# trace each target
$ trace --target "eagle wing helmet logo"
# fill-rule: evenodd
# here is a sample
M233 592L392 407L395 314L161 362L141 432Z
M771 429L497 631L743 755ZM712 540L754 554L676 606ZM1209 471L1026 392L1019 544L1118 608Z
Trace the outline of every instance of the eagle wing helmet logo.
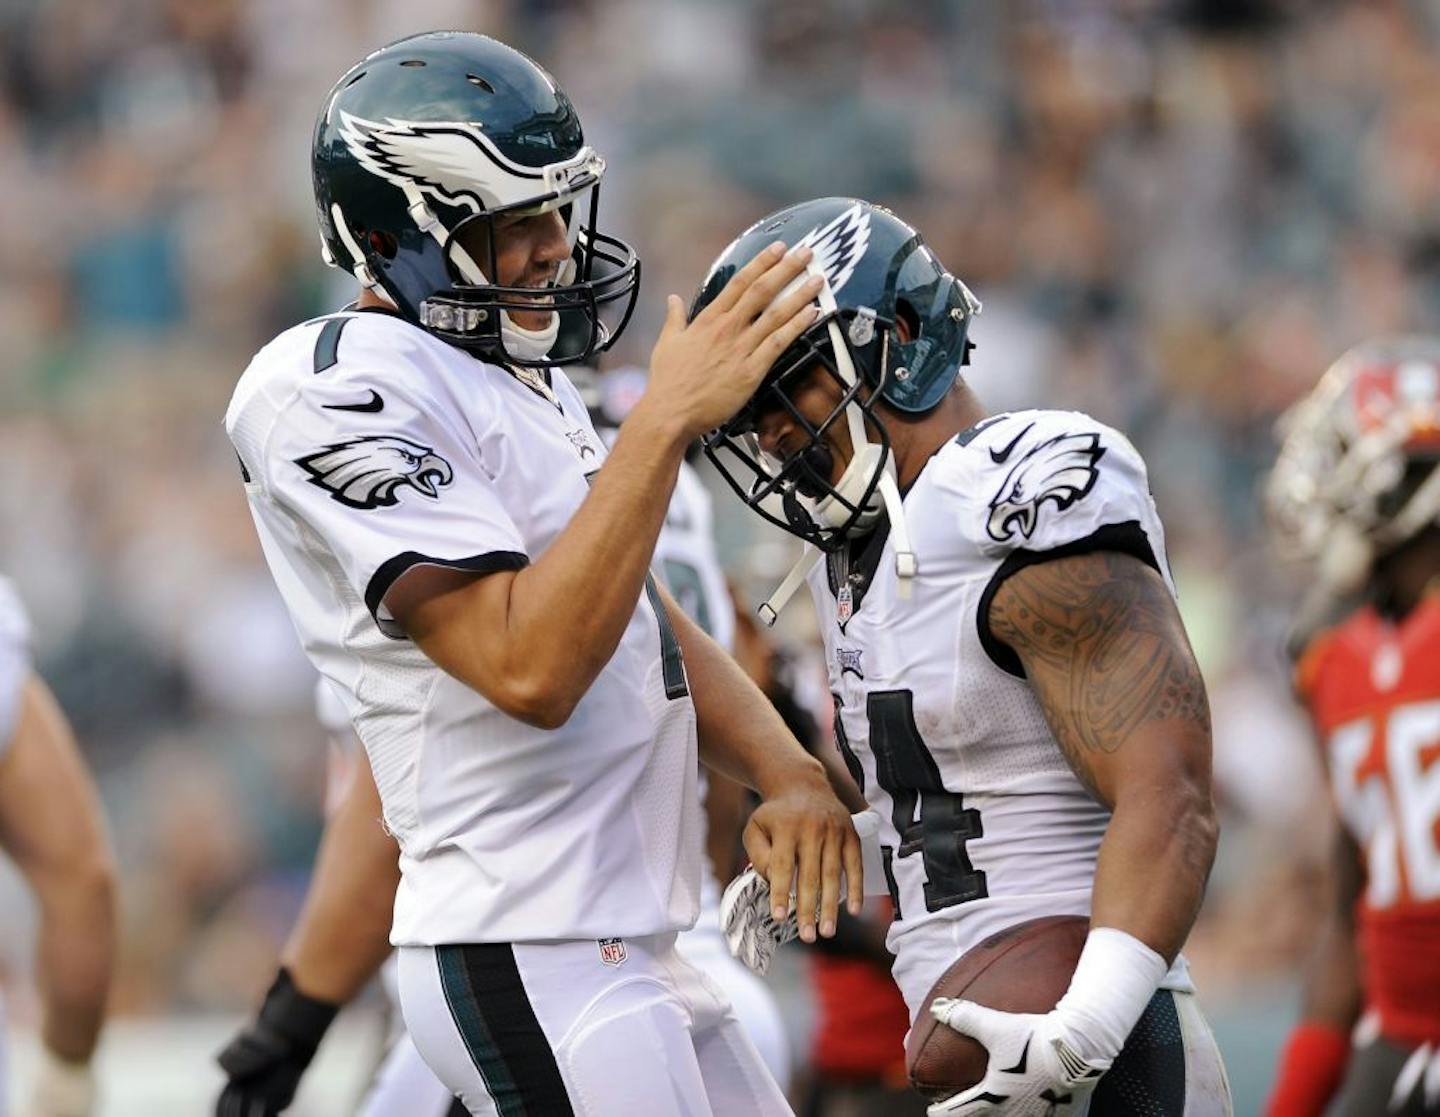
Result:
M381 122L366 120L341 110L340 135L357 160L370 172L404 189L408 184L446 204L478 212L497 203L497 198L483 196L478 188L488 180L493 181L497 167L511 177L542 179L542 173L521 166L504 157L477 125L467 122L420 122L391 119Z
M824 225L813 229L796 243L795 248L810 247L814 254L809 270L824 273L832 292L838 292L851 277L867 249L870 236L870 215L858 202Z
M1034 534L1042 504L1050 501L1061 512L1085 497L1092 489L1098 477L1097 463L1105 452L1096 433L1059 435L1037 445L1016 462L991 501L987 530L992 539L1003 542L1013 539L1017 533L1027 540Z
M366 436L346 442L329 445L325 449L298 459L296 463L306 471L310 483L327 491L332 498L349 507L360 509L372 509L397 505L399 489L408 486L429 499L438 499L438 489L453 482L452 466L430 448L397 436Z

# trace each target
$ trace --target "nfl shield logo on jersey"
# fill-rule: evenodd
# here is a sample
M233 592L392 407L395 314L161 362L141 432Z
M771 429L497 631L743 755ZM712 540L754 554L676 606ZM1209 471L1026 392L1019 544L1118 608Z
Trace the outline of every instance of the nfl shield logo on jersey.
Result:
M625 945L621 937L597 940L601 962L608 966L617 967L626 961L627 957Z
M851 586L848 582L841 586L837 594L837 621L842 626L851 618L853 611L853 595Z

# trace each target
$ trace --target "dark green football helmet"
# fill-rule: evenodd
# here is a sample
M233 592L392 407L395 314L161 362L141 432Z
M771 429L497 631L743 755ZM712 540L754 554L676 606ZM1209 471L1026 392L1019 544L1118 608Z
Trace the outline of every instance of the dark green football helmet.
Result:
M327 97L315 127L311 166L325 259L390 300L404 317L438 337L487 359L532 366L584 361L612 345L628 322L638 290L640 264L631 246L596 230L596 213L604 160L586 144L575 108L549 75L525 55L481 34L437 31L404 39L370 54L342 77ZM511 312L537 313L536 288L496 285L496 217L527 216L555 210L563 217L572 253L544 294L549 315L546 329L524 329L512 319ZM473 259L461 242L489 245L489 259ZM487 237L468 237L476 221L488 224ZM555 352L562 322L568 352Z
M736 272L776 240L813 249L809 271L827 279L817 299L821 313L796 343L781 356L744 409L705 438L706 453L745 502L770 521L824 550L838 550L848 538L871 528L887 502L897 501L888 433L876 409L880 402L903 415L921 415L936 407L955 382L969 352L968 327L981 305L961 281L950 275L912 227L885 208L852 198L823 198L788 207L753 224L728 247L711 268L692 307L691 318L713 300ZM808 444L780 463L761 452L756 434L757 415L770 408L786 408L808 434ZM792 404L788 393L818 368L826 370L843 388L840 402L820 426L810 425ZM843 476L832 485L823 433L835 423L848 423L855 454Z

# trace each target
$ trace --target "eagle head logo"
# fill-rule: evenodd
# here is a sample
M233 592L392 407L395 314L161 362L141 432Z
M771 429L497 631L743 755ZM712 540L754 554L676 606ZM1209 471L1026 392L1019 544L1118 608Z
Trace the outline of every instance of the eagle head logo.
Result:
M452 466L431 449L399 436L365 436L333 445L296 461L307 472L309 482L325 490L336 500L349 507L364 509L394 506L398 501L397 490L406 485L432 500L438 498L438 489L453 482Z
M1083 498L1091 491L1098 477L1097 463L1106 451L1099 443L1098 432L1059 435L1035 446L1016 462L991 501L987 530L991 538L1001 542L1012 540L1017 534L1028 540L1033 536L1042 506L1049 501L1061 512Z

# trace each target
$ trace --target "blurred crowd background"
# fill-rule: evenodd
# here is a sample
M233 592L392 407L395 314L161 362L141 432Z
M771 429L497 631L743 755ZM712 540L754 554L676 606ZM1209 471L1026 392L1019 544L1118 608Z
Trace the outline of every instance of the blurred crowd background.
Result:
M282 328L352 298L347 279L320 264L307 152L314 113L332 80L365 51L410 32L445 26L485 31L529 52L558 77L610 165L600 201L603 224L636 244L645 263L641 305L615 360L644 364L669 290L688 295L730 237L765 212L815 194L857 194L895 207L984 302L970 380L991 408L1075 407L1128 431L1148 459L1186 617L1212 692L1225 834L1207 905L1189 951L1236 1080L1237 1112L1251 1112L1294 1006L1298 964L1308 950L1323 877L1318 765L1289 701L1282 645L1294 579L1265 552L1254 494L1273 447L1272 423L1342 349L1373 334L1435 330L1440 306L1440 1L1068 0L776 0L0 0L0 570L16 580L36 622L39 664L74 719L103 791L121 857L125 931L115 1013L139 1029L245 1011L261 993L302 894L321 821L326 745L311 715L312 676L264 569L220 415L251 353ZM784 570L788 550L716 489L722 548L736 583L755 602ZM28 942L25 900L12 880L0 886L0 975L23 1028ZM808 639L803 617L782 635L798 649Z

